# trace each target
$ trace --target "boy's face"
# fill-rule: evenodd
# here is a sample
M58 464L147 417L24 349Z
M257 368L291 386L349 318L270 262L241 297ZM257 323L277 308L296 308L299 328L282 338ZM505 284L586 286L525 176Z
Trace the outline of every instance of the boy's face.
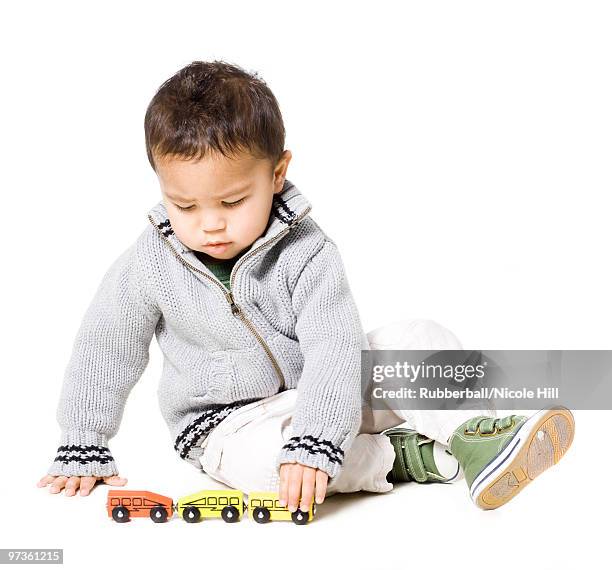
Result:
M271 210L273 195L282 191L287 168L291 158L291 151L285 150L280 160L273 168L270 159L258 159L247 153L243 153L230 160L217 152L198 161L181 159L170 157L154 158L163 198L173 230L181 242L191 249L204 253L215 259L230 259L249 247L266 230ZM225 246L209 246L208 242L226 242Z

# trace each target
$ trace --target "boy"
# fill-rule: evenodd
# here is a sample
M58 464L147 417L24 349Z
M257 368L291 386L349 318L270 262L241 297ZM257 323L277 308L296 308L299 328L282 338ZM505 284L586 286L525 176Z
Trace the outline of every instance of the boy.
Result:
M144 121L148 159L159 179L163 200L149 211L147 228L107 271L77 333L56 416L63 431L57 456L39 486L51 484L51 491L86 495L100 477L108 484L124 485L107 443L116 434L128 394L145 369L153 333L165 357L159 392L160 407L180 456L217 479L243 491L276 489L292 511L335 492L389 491L393 480L451 481L462 467L469 484L481 485L475 500L483 508L495 508L516 494L533 476L528 472L511 491L497 488L509 469L518 474L517 460L529 471L523 456L535 434L543 424L545 462L557 462L571 442L574 424L568 411L545 412L528 423L522 415L501 418L478 416L471 410L405 414L362 412L360 367L361 350L369 348L335 242L310 217L311 204L285 176L292 154L284 148L285 131L276 98L262 80L224 62L193 62L164 83L150 102ZM500 452L522 435L521 454L503 458ZM416 428L379 433L406 420ZM494 461L494 472L483 469Z

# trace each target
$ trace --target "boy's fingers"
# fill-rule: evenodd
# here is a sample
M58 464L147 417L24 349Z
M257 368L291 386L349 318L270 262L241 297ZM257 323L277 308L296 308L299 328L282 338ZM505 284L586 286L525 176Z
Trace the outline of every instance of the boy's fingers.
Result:
M96 483L97 477L91 476L81 477L81 482L80 486L81 490L81 496L85 496L89 494L89 493Z
M319 504L323 502L325 498L327 488L328 480L328 476L326 472L321 470L317 470L316 475L316 503Z
M64 486L65 482L67 481L67 477L65 476L58 476L53 482L50 487L49 490L50 493L59 493Z
M298 502L299 502L302 484L302 466L296 463L292 465L288 487L288 510L293 513L297 508Z
M77 489L80 482L80 477L76 476L71 476L68 480L65 487L65 495L68 496L72 496L75 494L76 490Z
M44 487L46 486L55 479L55 476L50 475L46 475L40 479L37 484L38 487Z
M313 497L315 484L316 473L316 469L308 467L306 467L303 472L300 508L303 512L308 512Z
M113 476L106 477L103 479L106 484L117 486L122 486L126 484L128 480L117 475L113 475Z
M279 498L281 506L286 507L288 498L288 473L289 469L288 464L282 464L280 468Z

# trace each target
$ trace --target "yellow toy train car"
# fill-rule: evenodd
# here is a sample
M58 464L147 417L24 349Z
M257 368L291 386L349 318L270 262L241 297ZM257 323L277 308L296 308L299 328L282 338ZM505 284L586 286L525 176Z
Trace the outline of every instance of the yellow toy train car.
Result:
M201 518L221 518L226 522L237 522L241 519L246 507L243 500L243 492L236 490L206 490L183 497L178 500L176 509L178 513L186 522L193 523L200 521Z
M300 525L306 524L312 520L316 511L316 505L312 499L309 510L305 512L299 509L293 512L289 511L287 507L281 506L279 500L278 493L274 492L252 492L248 498L248 513L252 520L262 524L271 521L285 521L292 520L295 524Z

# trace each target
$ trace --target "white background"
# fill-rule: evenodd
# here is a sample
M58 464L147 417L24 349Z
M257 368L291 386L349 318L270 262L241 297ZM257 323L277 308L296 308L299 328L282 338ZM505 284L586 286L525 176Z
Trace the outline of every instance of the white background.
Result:
M89 497L54 495L34 486L53 460L60 436L55 414L63 374L80 321L106 269L145 228L147 211L161 198L157 180L146 159L143 130L145 108L159 85L184 65L199 59L222 59L260 74L280 101L293 158L287 175L313 204L312 215L339 245L366 331L399 319L431 318L454 332L467 349L611 349L610 191L612 10L607 2L495 2L311 2L23 2L4 5L0 14L2 162L2 444L0 548L65 548L65 566L102 568L121 563L159 567L171 564L218 568L241 560L250 567L412 568L490 565L500 569L526 565L543 569L610 564L604 536L610 500L609 412L576 411L577 433L567 457L500 510L483 513L470 503L464 481L451 486L408 484L384 495L363 494L328 498L312 526L205 523L190 526L177 519L164 526L140 518L124 526L109 521L104 510L107 486L98 486ZM150 365L129 399L121 429L110 447L129 488L150 489L176 498L215 485L177 457L155 399L162 358L154 340Z

